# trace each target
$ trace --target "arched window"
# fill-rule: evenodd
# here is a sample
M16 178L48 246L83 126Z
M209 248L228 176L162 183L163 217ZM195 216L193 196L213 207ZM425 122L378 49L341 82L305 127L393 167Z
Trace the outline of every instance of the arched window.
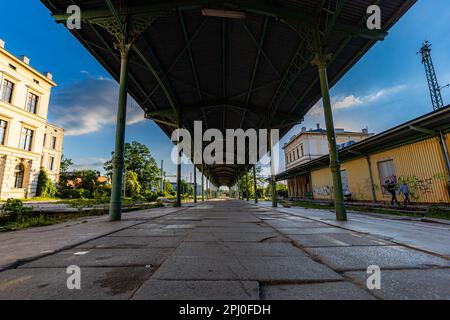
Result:
M14 187L18 189L23 188L24 177L25 171L25 167L23 164L19 164L15 167L15 171L14 175L15 179Z

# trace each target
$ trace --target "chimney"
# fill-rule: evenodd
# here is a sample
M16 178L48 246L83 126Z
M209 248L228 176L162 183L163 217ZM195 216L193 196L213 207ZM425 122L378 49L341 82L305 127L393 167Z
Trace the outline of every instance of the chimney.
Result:
M362 131L363 134L368 134L368 128L364 128Z
M320 123L317 123L317 130L320 130L321 128Z
M52 73L48 72L44 72L44 76L48 78L49 80L53 80L53 76Z
M306 127L302 127L301 132L303 133L307 131L307 128Z
M0 48L5 48L5 41L1 39L0 40Z
M23 55L22 54L19 58L21 61L28 65L30 64L30 60L27 56Z

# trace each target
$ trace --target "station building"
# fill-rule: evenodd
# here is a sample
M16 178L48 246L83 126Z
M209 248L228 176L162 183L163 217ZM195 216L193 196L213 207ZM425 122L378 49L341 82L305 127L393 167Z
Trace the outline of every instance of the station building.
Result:
M386 131L340 149L339 154L344 191L353 201L370 202L390 202L390 196L384 186L387 179L395 179L398 184L406 182L410 189L412 201L419 204L450 204L450 162L449 158L450 140L450 106L423 116ZM333 185L331 172L329 166L329 154L293 166L288 166L286 171L277 176L278 181L288 180L289 197L294 200L298 199L333 200Z
M35 196L39 172L41 167L45 168L53 182L58 180L61 160L64 133L63 129L48 123L47 119L49 102L52 88L56 86L50 73L40 73L30 66L30 59L25 56L16 57L5 49L5 42L0 39L0 199L19 198L30 198Z

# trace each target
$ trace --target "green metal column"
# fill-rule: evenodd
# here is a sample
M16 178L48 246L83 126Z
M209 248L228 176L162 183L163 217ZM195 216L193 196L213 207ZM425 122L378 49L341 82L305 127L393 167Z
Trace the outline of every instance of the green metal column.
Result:
M248 169L246 172L246 200L249 201L250 201L249 186L249 180Z
M271 196L272 200L272 205L273 209L278 207L276 184L275 173L275 166L273 152L273 144L271 131L269 131L269 148L271 167L271 177L270 181L272 194Z
M110 221L121 221L122 192L122 187L124 167L124 153L125 133L126 119L128 82L129 78L128 70L129 62L129 54L130 46L125 45L120 48L121 60L120 83L119 89L118 106L116 130L115 149L113 163L113 172L112 189L110 207Z
M181 168L181 161L182 153L180 149L178 156L177 173L177 196L176 200L175 207L180 207L182 206L181 193L182 192L181 187L182 183L181 182L181 173L182 175ZM179 123L179 129L181 129L181 123Z
M194 203L197 203L197 169L194 163Z
M367 160L369 172L370 181L371 185L372 197L374 203L377 202L376 192L375 187L373 175L372 170L372 166L370 156L367 156L366 158Z
M202 167L202 183L201 181L202 189L202 202L206 201L205 200L205 195L204 186L205 188L204 179L204 164Z
M256 168L256 164L253 168L254 184L254 191L255 195L254 196L255 204L258 204L258 197L257 182L257 178L256 173L257 175Z
M342 184L341 169L338 154L334 124L333 119L331 102L330 98L326 64L327 64L327 57L319 55L318 56L315 61L318 68L319 75L322 94L328 140L329 144L330 162L330 167L332 175L336 216L338 221L347 221L347 215L344 203L343 188Z

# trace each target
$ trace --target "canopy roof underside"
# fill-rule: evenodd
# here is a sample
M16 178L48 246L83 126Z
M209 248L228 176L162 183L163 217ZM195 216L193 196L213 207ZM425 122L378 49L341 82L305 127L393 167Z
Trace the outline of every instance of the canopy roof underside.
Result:
M415 0L335 0L211 1L85 0L41 0L61 23L69 5L77 5L81 8L83 20L82 29L70 31L109 72L117 81L120 74L120 53L115 49L116 37L92 20L114 15L111 5L119 14L125 12L135 15L155 13L155 21L137 38L131 51L129 73L129 93L146 113L149 119L155 120L164 132L170 137L181 114L182 126L193 132L193 121L203 121L204 128L228 129L269 128L280 128L281 137L303 118L308 111L321 97L317 68L310 63L314 57L314 50L311 44L311 30L317 30L321 45L332 55L328 68L330 86L334 85L367 51L378 40L382 40L390 27L414 4ZM206 166L204 173L217 185L233 185L243 172L244 166L232 165ZM366 26L367 8L375 2L380 5L382 17L382 30L368 30ZM246 14L244 19L218 18L202 15L203 8L237 11Z

